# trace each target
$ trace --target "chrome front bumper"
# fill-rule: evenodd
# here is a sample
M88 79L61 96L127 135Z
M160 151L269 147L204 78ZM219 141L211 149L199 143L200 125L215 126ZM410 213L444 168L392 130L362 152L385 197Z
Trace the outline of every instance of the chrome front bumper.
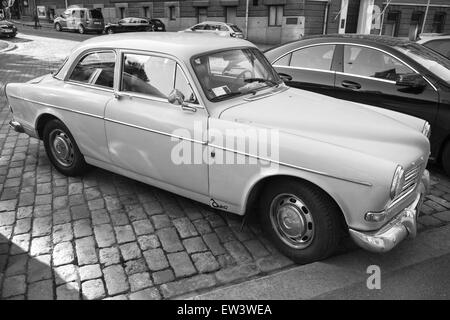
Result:
M369 251L381 253L382 252L386 252L390 250L407 237L415 237L417 232L417 217L424 198L428 191L430 184L430 178L429 173L426 169L423 174L418 188L416 197L413 202L394 218L378 231L365 232L349 229L350 235L355 242L361 247Z
M9 126L17 132L20 133L24 133L25 131L22 125L18 122L14 120L12 120L9 122Z

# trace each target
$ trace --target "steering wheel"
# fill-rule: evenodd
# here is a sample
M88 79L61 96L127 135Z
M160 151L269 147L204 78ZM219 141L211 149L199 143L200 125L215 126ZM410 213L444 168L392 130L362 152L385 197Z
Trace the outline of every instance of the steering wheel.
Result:
M245 70L241 72L237 77L237 79L243 79L243 80L247 78L251 78L252 76L252 72L249 70ZM246 77L246 75L247 74L250 76Z

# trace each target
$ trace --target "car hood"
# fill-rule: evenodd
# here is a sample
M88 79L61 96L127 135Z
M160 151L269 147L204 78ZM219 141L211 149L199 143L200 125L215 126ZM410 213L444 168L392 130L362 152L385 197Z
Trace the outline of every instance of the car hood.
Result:
M277 94L259 99L255 96L253 101L249 101L223 110L220 115L220 119L239 122L269 128L273 128L283 132L338 146L398 163L408 163L422 156L427 157L429 152L429 143L427 138L419 131L389 116L364 107L358 104L306 91L291 88Z
M15 25L11 22L5 20L1 20L0 22L0 26L5 26L5 25L9 27L13 26Z

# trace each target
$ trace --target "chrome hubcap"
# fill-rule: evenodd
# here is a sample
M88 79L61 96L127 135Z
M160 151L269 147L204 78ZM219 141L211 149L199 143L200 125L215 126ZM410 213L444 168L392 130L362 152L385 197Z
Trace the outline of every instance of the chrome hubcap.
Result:
M290 194L283 194L274 198L271 205L270 215L272 226L281 240L291 247L297 249L304 249L310 245L314 236L314 224L311 213L302 200L295 196Z
M73 164L74 158L74 150L72 142L67 134L57 128L50 133L50 148L53 155L60 165L67 167Z

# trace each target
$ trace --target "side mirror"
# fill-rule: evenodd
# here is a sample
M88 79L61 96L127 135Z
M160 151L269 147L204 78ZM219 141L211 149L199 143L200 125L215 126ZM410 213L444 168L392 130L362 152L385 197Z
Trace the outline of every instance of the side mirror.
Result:
M410 74L404 74L398 75L396 81L396 85L398 86L415 89L422 89L426 87L426 82L422 76L419 74L414 73Z
M289 75L284 73L278 73L278 74L283 81L283 82L287 82L292 81L293 77L292 79L292 76Z
M177 89L173 89L169 95L168 98L168 102L174 105L181 106L182 109L186 111L194 112L198 111L196 107L192 106L185 102L185 98L183 94Z
M175 105L180 105L180 106L184 104L184 100L185 98L183 94L179 90L175 89L173 89L169 95L168 98L168 102Z

